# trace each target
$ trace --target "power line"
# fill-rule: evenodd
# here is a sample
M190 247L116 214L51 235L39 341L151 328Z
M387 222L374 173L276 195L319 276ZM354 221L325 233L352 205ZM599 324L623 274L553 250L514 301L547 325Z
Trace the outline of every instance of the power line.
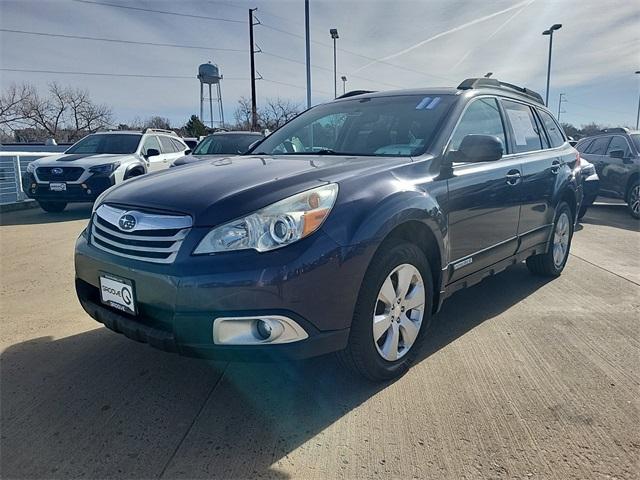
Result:
M216 17L201 15L190 14L175 12L143 8L104 2L100 2L89 0L71 0L80 3L98 5L138 11L183 17L217 21L232 23L244 24L243 21L231 19Z
M175 75L163 75L141 74L112 73L108 72L95 72L73 71L44 70L28 69L6 68L0 68L0 71L28 73L41 73L52 74L75 75L98 76L120 77L143 78L166 79L190 79L192 80L196 78L195 76ZM248 78L236 77L224 77L224 80L248 80Z
M60 34L9 29L0 28L0 32L14 33L39 36L86 40L108 42L126 44L132 44L150 46L168 47L189 49L212 50L246 53L246 50L240 49L223 48L195 45L187 45L147 42L97 37L84 36L76 35Z
M375 61L378 63L393 67L394 68L411 72L424 76L435 78L449 82L456 82L453 79L446 77L428 73L418 70L385 61L382 61L378 59L342 48L337 48L338 51L345 53L371 61ZM263 22L260 25L271 30L298 38L304 39L304 36L278 28ZM333 45L332 45L314 40L310 40L315 44L329 48L333 48ZM349 75L352 76L356 75Z
M305 62L284 56L276 54L262 50L261 53L265 55L280 59L291 62L304 65ZM351 77L373 82L376 83L389 86L396 88L405 88L405 87L377 80L373 80L369 78L357 75L351 75ZM330 68L312 64L311 66L316 69L330 72L334 71Z
M273 80L268 79L263 77L260 80L270 83L286 86L299 89L306 90L306 87L301 86L285 82ZM326 91L318 90L313 89L312 91L316 93L319 93L325 95L332 95L332 93Z

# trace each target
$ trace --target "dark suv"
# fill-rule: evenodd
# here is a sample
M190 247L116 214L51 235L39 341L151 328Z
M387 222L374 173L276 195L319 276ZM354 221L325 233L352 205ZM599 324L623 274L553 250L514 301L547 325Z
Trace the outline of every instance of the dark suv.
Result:
M634 218L640 218L640 131L630 131L625 128L611 128L603 130L600 134L582 139L577 143L576 147L582 157L594 164L600 180L600 195L605 197L621 199L627 202L629 211Z
M311 108L264 139L246 156L206 162L145 176L115 187L98 199L88 227L77 240L75 258L77 295L87 313L110 329L159 348L186 355L219 358L307 357L337 351L348 365L370 379L388 379L407 371L427 333L429 322L446 297L525 259L533 274L559 276L566 263L581 195L577 152L535 92L491 79L468 79L456 88L415 90L351 95Z

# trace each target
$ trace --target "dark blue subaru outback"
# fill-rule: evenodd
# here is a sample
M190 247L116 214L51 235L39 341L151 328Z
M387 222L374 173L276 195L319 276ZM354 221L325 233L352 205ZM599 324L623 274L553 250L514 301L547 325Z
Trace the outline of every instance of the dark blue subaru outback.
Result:
M375 380L389 379L407 371L427 333L430 320L447 296L523 260L534 274L558 276L565 266L581 197L578 155L536 92L492 79L468 79L456 88L349 94L306 111L260 142L248 156L217 159L134 179L108 190L96 202L90 224L77 241L75 258L77 295L88 314L112 330L155 347L187 355L212 358L300 358L337 351L358 373Z

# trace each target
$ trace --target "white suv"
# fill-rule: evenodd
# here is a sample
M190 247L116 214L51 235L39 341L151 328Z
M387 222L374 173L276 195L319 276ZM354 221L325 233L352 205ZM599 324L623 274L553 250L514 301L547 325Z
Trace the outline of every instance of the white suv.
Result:
M166 168L176 159L189 153L189 148L173 131L156 129L146 129L142 131L114 131L91 134L85 137L66 150L64 154L44 157L30 163L22 179L24 192L31 198L35 199L46 212L61 212L69 202L92 202L104 191L110 187L130 178Z

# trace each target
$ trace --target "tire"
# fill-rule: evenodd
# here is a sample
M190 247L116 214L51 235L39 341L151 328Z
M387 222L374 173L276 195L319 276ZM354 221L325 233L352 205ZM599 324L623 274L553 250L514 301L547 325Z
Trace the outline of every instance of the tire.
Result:
M530 257L526 261L527 266L532 274L550 277L556 277L561 274L566 264L569 254L574 227L572 211L566 202L561 202L556 210L556 216L554 221L552 237L547 252ZM562 249L558 244L564 245Z
M51 213L56 213L61 212L67 207L67 202L44 201L38 201L39 206L45 211Z
M433 282L429 263L423 252L415 245L408 243L402 243L395 245L382 246L367 269L356 304L347 348L337 354L342 362L354 372L372 381L384 381L399 377L409 369L417 354L424 339L431 320L433 295ZM406 297L399 287L400 275L409 280ZM378 341L374 340L374 323L378 326L377 333ZM380 300L381 295L386 298L396 295L391 301ZM418 307L408 308L413 304L419 304L422 299L422 303ZM375 323L374 316L379 320ZM420 296L420 286L423 290Z
M640 219L640 182L637 180L635 180L630 187L627 193L626 198L627 205L629 212L634 219Z

